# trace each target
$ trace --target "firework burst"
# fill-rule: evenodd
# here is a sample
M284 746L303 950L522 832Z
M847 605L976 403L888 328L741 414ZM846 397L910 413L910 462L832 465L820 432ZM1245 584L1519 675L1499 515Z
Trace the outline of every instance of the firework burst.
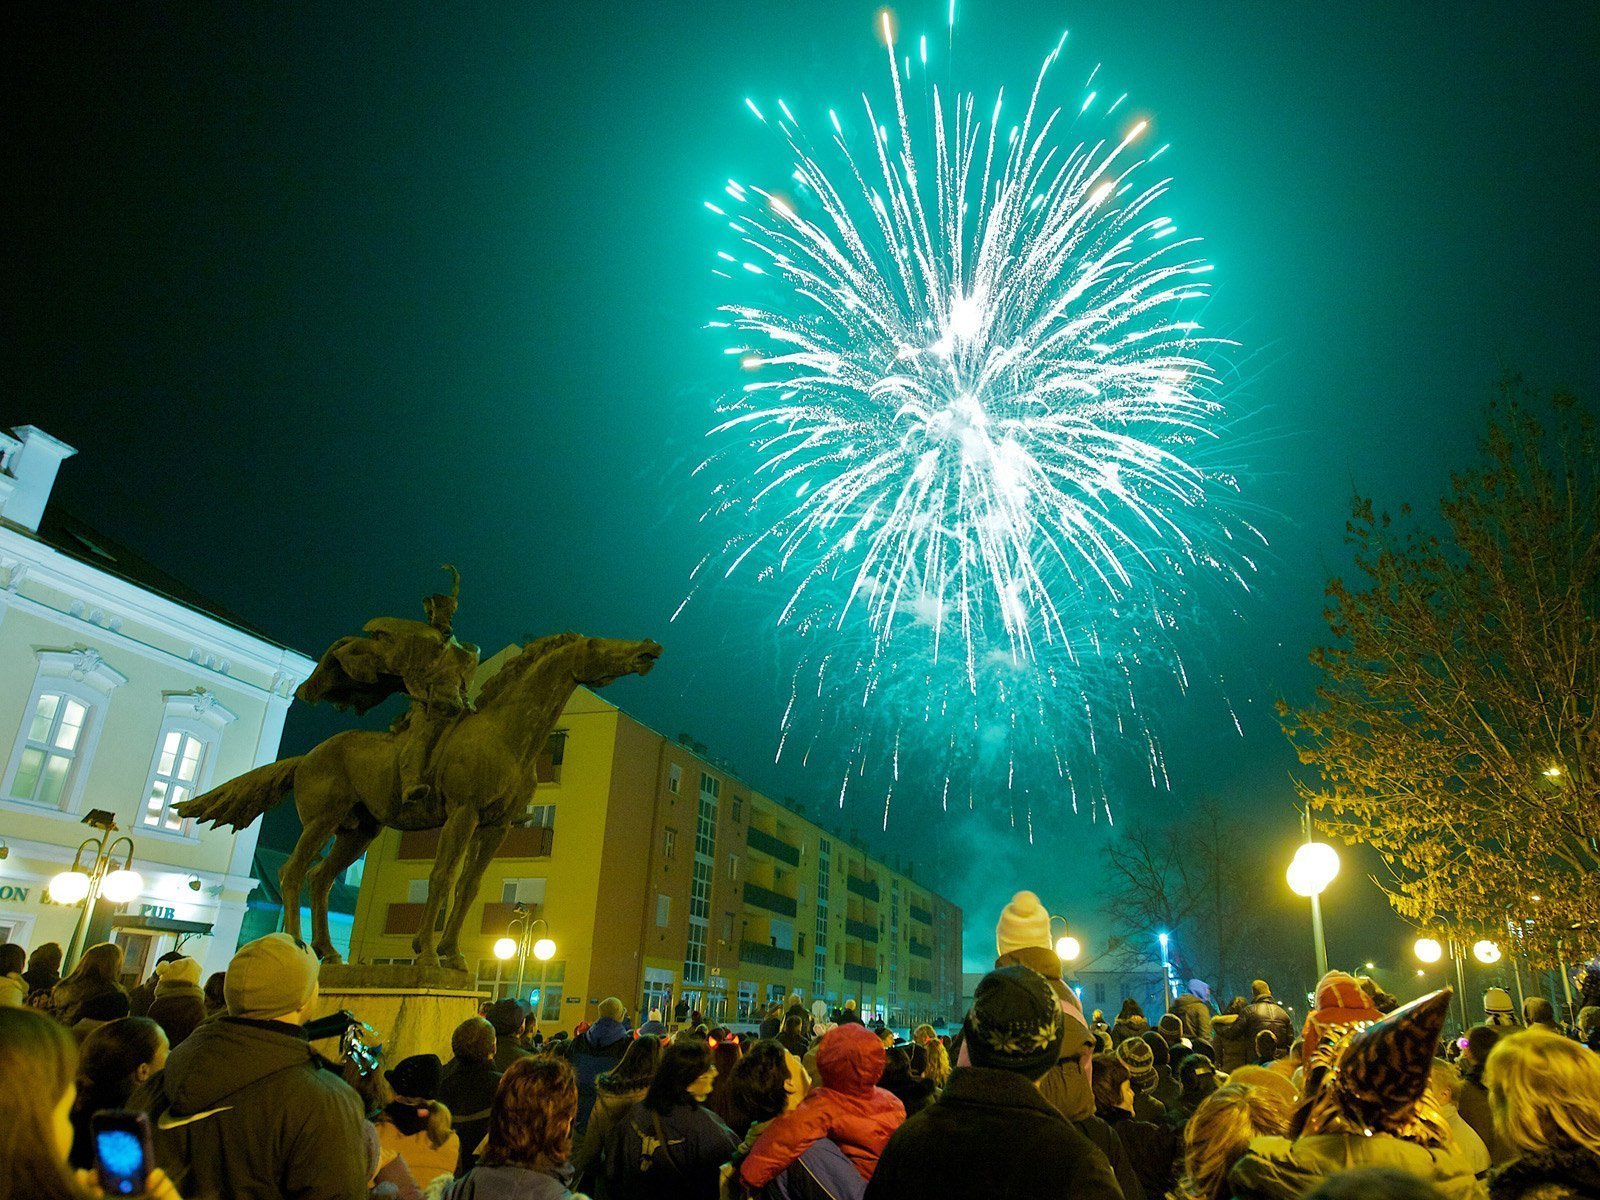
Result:
M916 121L908 109L909 57L902 67L885 17L893 123L865 96L861 137L830 111L826 142L815 144L782 100L770 115L750 100L751 113L785 138L795 166L782 189L730 183L712 209L737 236L736 252L721 251L720 274L747 282L752 299L723 305L718 322L752 379L723 406L707 468L716 473L714 513L735 523L727 542L698 566L695 577L752 575L771 590L774 621L798 634L800 650L782 744L809 725L811 749L831 721L847 730L853 775L886 765L885 818L908 738L939 749L947 803L953 780L965 795L981 767L1003 767L1009 789L1024 757L1044 763L1070 796L1107 735L1136 746L1158 782L1161 749L1137 702L1136 676L1154 669L1186 682L1172 637L1202 575L1242 581L1250 561L1236 551L1224 502L1232 481L1204 464L1223 413L1210 363L1218 345L1194 321L1210 267L1158 206L1170 181L1152 177L1143 121L1116 120L1121 98L1097 115L1107 133L1069 145L1065 130L1090 116L1096 92L1071 117L1040 102L1061 44L1044 61L1019 122L1006 127L1003 93L990 110L928 86Z

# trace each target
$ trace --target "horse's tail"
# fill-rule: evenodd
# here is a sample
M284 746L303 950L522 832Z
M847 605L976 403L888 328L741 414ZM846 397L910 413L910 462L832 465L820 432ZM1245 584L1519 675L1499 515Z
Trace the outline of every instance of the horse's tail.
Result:
M178 814L185 818L208 821L214 826L226 824L242 831L268 810L280 802L292 786L294 774L304 756L285 759L254 769L175 807Z

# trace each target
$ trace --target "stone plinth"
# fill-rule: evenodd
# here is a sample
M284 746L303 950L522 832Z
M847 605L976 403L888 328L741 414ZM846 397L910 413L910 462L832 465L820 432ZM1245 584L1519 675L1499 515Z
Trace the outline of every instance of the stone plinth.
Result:
M477 990L468 971L389 965L329 965L322 967L319 977L319 997L315 1017L345 1008L377 1030L377 1039L383 1043L385 1062L391 1065L413 1054L432 1053L449 1061L451 1033L461 1021L476 1015L488 993Z

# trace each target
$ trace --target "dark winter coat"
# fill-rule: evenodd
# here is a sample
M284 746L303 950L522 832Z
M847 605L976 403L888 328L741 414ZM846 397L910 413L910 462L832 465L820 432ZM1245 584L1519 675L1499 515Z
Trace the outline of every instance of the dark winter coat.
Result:
M810 1048L810 1039L802 1033L792 1033L783 1031L778 1034L776 1039L788 1050L797 1057L804 1058Z
M454 1129L459 1138L461 1148L457 1176L464 1176L476 1162L476 1149L487 1132L489 1110L501 1075L490 1062L455 1057L444 1067L437 1099L450 1110Z
M1072 1122L1077 1129L1106 1156L1118 1186L1125 1200L1146 1200L1146 1194L1139 1176L1123 1144L1111 1126L1097 1115L1091 1114ZM1150 1200L1161 1200L1156 1196Z
M504 1165L491 1167L480 1166L448 1185L439 1200L565 1200L573 1195L562 1180L552 1173L525 1167Z
M702 1105L684 1101L662 1114L636 1103L616 1127L604 1149L604 1163L596 1194L599 1200L717 1200L721 1168L738 1145L738 1139L716 1114Z
M1175 998L1169 1010L1173 1014L1178 1016L1183 1026L1184 1035L1192 1041L1211 1041L1213 1029L1212 1024L1212 1010L1206 1003L1190 993L1184 993Z
M575 1039L570 1057L577 1079L578 1103L574 1130L579 1135L585 1129L596 1098L595 1082L599 1075L612 1069L623 1056L631 1042L629 1031L620 1021L604 1017L599 1019L583 1034Z
M801 1031L809 1039L813 1033L814 1023L811 1013L801 1004L794 1004L789 1006L784 1015L785 1022L789 1017L798 1017L801 1021Z
M592 1190L595 1178L601 1170L604 1147L616 1125L646 1094L647 1086L619 1087L608 1073L596 1080L596 1102L590 1113L589 1121L581 1140L577 1141L571 1161L574 1173L574 1186L581 1192Z
M1256 1061L1256 1036L1266 1029L1274 1034L1279 1055L1286 1055L1291 1048L1294 1037L1293 1025L1288 1013L1269 994L1258 998L1241 1012L1233 1022L1214 1026L1215 1045L1219 1053L1219 1065L1225 1073Z
M1567 1154L1517 1158L1491 1173L1489 1180L1489 1200L1596 1200L1600 1195L1600 1158L1579 1152Z
M27 987L28 996L40 991L51 991L60 981L59 971L36 967L31 967L20 974Z
M167 1035L170 1045L175 1047L183 1042L207 1018L203 997L199 995L171 994L156 996L147 1009L147 1016L159 1025Z
M1134 1116L1136 1120L1162 1125L1166 1124L1166 1107L1150 1093L1136 1093L1134 1099Z
M493 1066L496 1071L502 1073L519 1058L528 1056L532 1053L525 1048L511 1035L497 1034L496 1043L496 1050L493 1060Z
M1146 1195L1154 1200L1164 1197L1173 1186L1175 1169L1182 1146L1182 1139L1164 1126L1140 1120L1125 1110L1120 1109L1101 1110L1098 1114L1115 1132Z
M782 1023L781 1019L775 1016L768 1016L761 1021L758 1031L759 1039L763 1040L776 1038L781 1031Z
M1152 1094L1155 1099L1160 1102L1170 1115L1172 1109L1178 1104L1182 1094L1181 1085L1168 1067L1157 1065L1158 1083Z
M1019 1074L987 1068L961 1067L954 1070L940 1100L907 1122L892 1137L866 1190L866 1200L968 1200L1014 1197L1030 1200L1119 1200L1120 1192L1107 1158L1039 1094L1031 1082Z
M150 1113L156 1161L185 1197L228 1197L235 1200L349 1200L365 1195L369 1168L364 1116L358 1095L335 1074L320 1067L301 1028L281 1022L220 1018L205 1023L172 1052L165 1067L135 1091L129 1106Z

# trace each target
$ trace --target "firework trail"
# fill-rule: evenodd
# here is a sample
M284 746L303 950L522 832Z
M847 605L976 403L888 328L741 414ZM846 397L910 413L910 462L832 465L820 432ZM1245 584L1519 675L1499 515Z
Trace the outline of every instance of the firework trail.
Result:
M840 803L854 780L878 776L885 820L904 756L942 764L944 802L966 800L979 776L1016 790L1019 771L1050 777L1076 810L1083 786L1109 816L1102 757L1133 747L1156 785L1164 776L1159 742L1138 702L1137 678L1153 672L1188 683L1172 637L1208 579L1242 584L1253 564L1237 547L1227 502L1233 481L1205 461L1223 413L1209 361L1218 346L1190 316L1205 298L1208 263L1157 207L1170 181L1150 176L1144 121L1115 121L1119 98L1101 116L1110 133L1065 148L1062 133L1095 106L1094 91L1072 117L1039 101L1062 45L1045 58L1018 123L1005 128L1003 94L984 112L972 97L925 90L925 121L913 120L887 16L883 18L893 102L890 124L864 96L864 137L850 138L836 112L819 147L781 100L772 113L747 100L751 113L785 138L795 166L783 189L728 182L725 201L706 204L737 235L736 252L720 251L719 274L747 282L755 299L724 305L716 322L752 379L723 406L706 469L715 473L713 515L735 525L725 544L696 567L696 584L746 574L772 593L772 619L795 633L800 651L779 754L792 742L852 747Z

